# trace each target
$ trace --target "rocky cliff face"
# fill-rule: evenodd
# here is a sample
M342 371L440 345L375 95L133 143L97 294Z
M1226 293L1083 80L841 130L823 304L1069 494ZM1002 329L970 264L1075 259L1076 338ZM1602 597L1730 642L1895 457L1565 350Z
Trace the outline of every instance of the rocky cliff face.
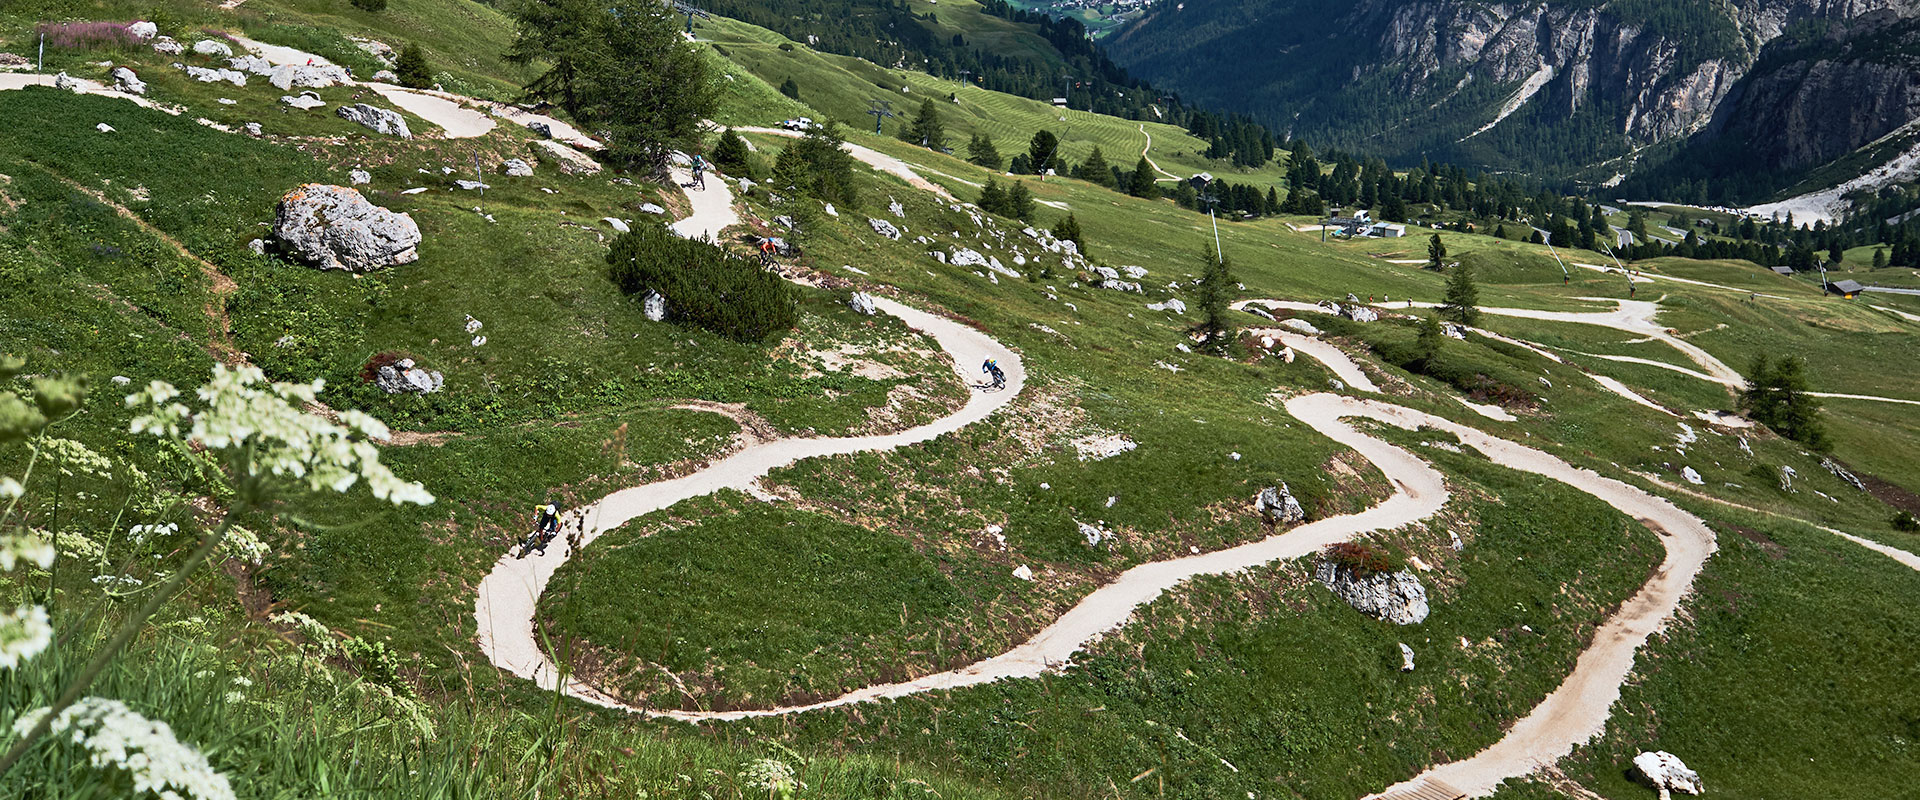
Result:
M1704 130L1768 43L1802 22L1914 16L1916 0L1739 0L1729 5L1701 0L1613 0L1599 4L1557 2L1488 3L1463 0L1362 0L1353 6L1315 0L1170 0L1110 41L1121 62L1152 80L1202 100L1294 122L1296 134L1405 158L1418 154L1512 168L1591 165ZM1828 69L1799 76L1825 83L1801 93L1807 101L1825 89L1829 104L1846 105L1861 87L1828 82L1866 76L1887 114L1846 125L1868 132L1901 115L1897 77ZM1789 91L1796 77L1784 70L1768 95ZM1825 142L1808 147L1809 156L1830 149ZM1809 127L1809 135L1824 139L1827 131ZM1809 101L1806 110L1835 110Z

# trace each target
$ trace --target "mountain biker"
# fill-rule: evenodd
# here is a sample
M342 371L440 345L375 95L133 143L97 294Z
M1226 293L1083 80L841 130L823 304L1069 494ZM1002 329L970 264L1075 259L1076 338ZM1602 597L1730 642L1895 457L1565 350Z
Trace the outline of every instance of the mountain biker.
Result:
M1005 377L1003 371L999 368L995 359L989 358L984 361L982 367L982 372L991 375L992 381L990 388L1000 388L1004 386L1005 382Z
M522 546L522 558L529 548L544 555L546 547L557 534L559 522L557 505L550 501L534 507L535 521L535 528L527 543L532 547Z
M776 245L771 237L763 237L759 246L760 259L763 265L771 265L774 261L777 251Z
M707 167L707 163L702 155L698 154L694 154L691 158L691 162L690 166L692 171L694 185L700 189L704 189L704 173Z

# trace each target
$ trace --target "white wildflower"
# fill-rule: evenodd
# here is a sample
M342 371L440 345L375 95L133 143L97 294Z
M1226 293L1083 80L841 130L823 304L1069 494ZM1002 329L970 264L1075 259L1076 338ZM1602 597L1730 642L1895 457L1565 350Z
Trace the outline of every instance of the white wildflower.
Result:
M749 763L739 776L744 785L770 796L791 797L806 788L804 784L798 780L796 772L792 766L782 760L771 758L763 758Z
M88 750L90 765L96 769L114 769L127 772L135 795L155 794L161 797L200 800L235 800L228 778L214 770L200 751L177 740L165 722L147 719L117 700L87 696L63 711L52 721L51 732ZM15 730L23 736L47 715L48 709L40 708L23 715L15 722Z
M6 476L0 476L0 499L11 500L24 495L24 487L14 478Z
M69 477L79 476L106 479L111 478L111 461L76 441L56 438L46 440L34 446L41 456L48 458L58 465L62 475Z
M124 575L101 574L93 577L91 582L110 591L121 589L136 589L144 584L140 579Z
M307 646L323 657L332 655L338 649L338 643L331 630L322 623L303 613L295 611L288 611L272 615L271 621L292 628L300 633L308 642Z
M395 503L431 504L433 497L420 484L401 480L378 461L378 451L368 439L379 439L386 429L366 415L349 412L342 415L345 426L302 411L300 406L314 402L325 383L317 380L310 384L268 383L259 368L214 366L212 380L195 392L205 409L198 411L168 401L179 393L160 381L127 398L129 406L147 409L133 420L132 432L176 437L184 427L188 439L210 450L246 450L251 456L246 466L252 476L271 475L303 481L310 489L342 492L364 479L375 497Z
M47 539L33 532L0 535L0 571L11 571L18 562L31 562L44 569L50 567L55 557L54 545Z
M128 539L135 544L144 544L150 539L158 539L178 533L178 526L172 522L163 524L141 524L132 526L128 532Z
M52 644L53 632L48 613L44 607L26 604L11 612L0 612L0 668L12 668L44 651Z
M82 560L93 561L102 558L105 554L104 548L97 542L83 533L75 530L61 530L56 534L55 543L58 551Z
M230 527L220 546L222 553L254 565L261 564L265 555L270 551L270 547L251 531L238 525Z

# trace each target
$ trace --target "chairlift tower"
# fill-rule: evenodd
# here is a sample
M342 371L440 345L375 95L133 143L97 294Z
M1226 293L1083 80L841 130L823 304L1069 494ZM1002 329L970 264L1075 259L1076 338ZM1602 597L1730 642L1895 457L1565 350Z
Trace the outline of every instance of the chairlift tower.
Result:
M891 101L876 99L870 101L870 108L866 113L875 116L876 122L875 135L882 134L882 126L884 119L897 116L891 108Z
M711 15L703 9L680 0L666 0L666 3L676 11L686 15L687 19L686 26L686 32L690 39L693 35L693 21L696 16L703 19L711 19Z

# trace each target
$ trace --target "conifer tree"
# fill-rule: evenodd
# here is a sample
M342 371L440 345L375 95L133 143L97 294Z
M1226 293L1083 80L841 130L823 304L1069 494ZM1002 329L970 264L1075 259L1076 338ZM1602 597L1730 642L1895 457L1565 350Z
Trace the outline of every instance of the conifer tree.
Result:
M1057 239L1074 242L1083 257L1087 252L1083 239L1082 230L1074 214L1070 213L1067 217L1062 219L1053 227L1052 232Z
M1005 190L991 175L987 180L977 201L979 208L989 213L1004 216L1008 216L1008 196Z
M1763 353L1755 357L1740 398L1740 407L1753 419L1786 438L1805 444L1814 450L1824 452L1831 446L1819 417L1820 401L1810 394L1810 387L1804 373L1804 364L1798 357L1788 356L1773 361Z
M1096 145L1089 157L1074 173L1080 178L1105 187L1112 187L1112 180L1111 167L1105 159L1101 148Z
M1024 222L1031 222L1034 213L1035 205L1031 192L1022 182L1016 181L1007 192L1007 200L1006 215Z
M1044 129L1035 133L1031 139L1027 155L1028 167L1034 175L1044 176L1047 170L1054 166L1058 155L1059 141L1057 136L1050 131Z
M1199 345L1202 351L1218 355L1227 355L1233 342L1234 328L1228 314L1236 289L1236 283L1231 273L1230 259L1221 259L1211 247L1203 250L1203 270L1196 292L1195 306L1202 319L1191 331L1199 337Z
M800 88L792 77L788 75L778 88L782 95L795 100L800 100Z
M396 60L394 70L399 84L409 88L422 89L429 88L432 84L431 68L427 61L424 49L417 43L409 43L404 46Z
M991 139L983 134L975 133L970 140L968 146L968 161L996 172L1002 169L1004 161Z
M1472 269L1470 265L1463 263L1453 269L1446 286L1445 298L1439 310L1442 316L1455 322L1466 325L1478 325L1480 312L1477 307L1477 288L1473 280Z
M746 143L732 128L727 128L719 138L712 152L712 162L725 174L743 177L752 177L752 166L751 155Z
M1153 169L1144 154L1138 162L1132 174L1127 191L1131 196L1146 198L1159 197L1159 192L1153 176Z
M935 150L943 150L946 145L946 136L940 112L933 99L929 98L923 102L916 118L903 134L902 139Z
M1428 267L1435 270L1444 269L1444 259L1447 253L1445 245L1440 235L1436 233L1431 236L1428 248L1429 262Z

